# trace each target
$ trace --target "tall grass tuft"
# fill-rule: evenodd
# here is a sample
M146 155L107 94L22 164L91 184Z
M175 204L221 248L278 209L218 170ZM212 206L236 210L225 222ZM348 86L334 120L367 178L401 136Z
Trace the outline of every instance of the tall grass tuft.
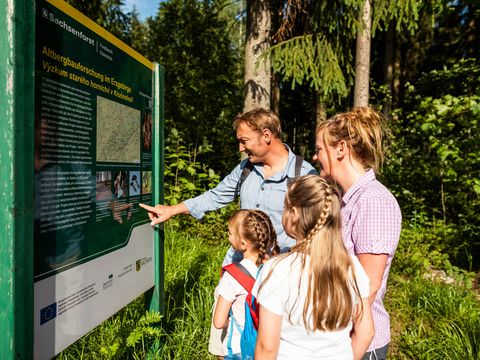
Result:
M394 279L389 287L386 305L390 313L393 331L392 336L393 351L392 358L405 359L445 359L480 360L480 303L473 292L456 286L418 278L411 281L399 281Z
M227 245L208 245L200 237L178 233L167 233L165 247L165 303L166 307L164 327L167 334L159 354L161 359L213 359L208 352L208 340L210 329L214 289L219 280L221 263L227 249Z

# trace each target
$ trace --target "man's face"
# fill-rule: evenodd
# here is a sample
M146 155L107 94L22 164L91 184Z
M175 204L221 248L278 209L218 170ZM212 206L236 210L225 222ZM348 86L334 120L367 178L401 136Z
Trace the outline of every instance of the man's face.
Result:
M241 123L237 129L236 135L239 142L239 148L240 152L245 152L249 159L252 163L259 163L263 161L263 157L268 151L268 146L265 140L265 136L260 132L253 129L245 123Z

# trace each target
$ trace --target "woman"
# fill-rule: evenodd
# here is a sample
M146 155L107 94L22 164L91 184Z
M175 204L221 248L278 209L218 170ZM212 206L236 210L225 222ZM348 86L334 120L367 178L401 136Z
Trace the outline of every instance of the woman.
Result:
M313 160L321 164L321 175L332 179L342 188L342 234L345 245L349 252L356 255L370 279L370 300L375 328L375 335L364 358L362 359L385 359L390 339L390 325L389 316L383 305L383 300L386 290L386 284L391 264L399 239L401 228L401 213L397 201L387 188L378 181L375 176L383 161L384 157L382 146L385 130L385 119L378 113L368 107L358 107L349 112L337 114L319 126L316 135L316 148Z

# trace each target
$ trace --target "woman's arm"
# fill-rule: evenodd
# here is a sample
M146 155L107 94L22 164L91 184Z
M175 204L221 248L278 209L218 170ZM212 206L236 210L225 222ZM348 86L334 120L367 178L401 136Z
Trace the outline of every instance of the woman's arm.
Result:
M364 298L366 299L361 299L362 304L357 304L355 312L353 319L353 329L351 334L353 354L355 360L362 359L370 344L373 338L374 334L374 328L370 305L368 298ZM362 307L363 303L363 312L361 311Z
M232 303L230 303L221 296L219 296L215 309L213 319L213 324L215 328L220 329L224 328L228 326L229 312L232 305Z
M371 305L375 300L377 293L381 286L382 281L388 258L388 254L378 254L362 253L356 255L358 259L366 273L370 281L370 290L369 299Z
M255 359L263 360L276 359L279 347L282 316L272 313L261 305L260 304L259 313L259 326L256 346L255 351Z

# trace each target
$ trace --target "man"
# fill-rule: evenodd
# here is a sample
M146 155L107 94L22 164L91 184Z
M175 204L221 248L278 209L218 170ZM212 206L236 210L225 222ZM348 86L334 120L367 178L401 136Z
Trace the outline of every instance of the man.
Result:
M207 212L221 208L235 200L236 196L240 194L240 208L245 209L258 209L264 211L271 219L277 233L277 238L281 251L286 251L295 244L294 240L288 237L282 226L282 214L284 206L284 199L289 180L299 175L316 174L316 170L308 163L295 156L288 146L281 142L281 125L279 119L272 111L258 108L235 117L233 124L239 144L239 150L247 155L248 159L241 161L239 165L214 188L194 198L173 206L159 205L153 207L139 204L148 211L152 226L163 222L179 214L188 214L200 220ZM221 359L224 353L223 340L226 334L225 329L219 331L212 324L209 343L209 352ZM230 247L224 260L222 266L241 261L243 256ZM215 299L219 295L215 291Z
M286 144L281 142L281 125L279 119L272 111L261 108L258 108L235 117L233 124L239 144L239 150L247 155L248 159L241 161L230 174L223 179L216 188L210 190L199 196L176 205L157 205L153 207L142 204L139 205L148 211L152 226L166 221L172 217L181 214L189 214L195 218L200 219L208 212L225 206L235 200L238 190L240 197L240 208L245 209L259 209L269 215L276 229L278 242L282 252L286 251L295 243L293 239L289 238L282 227L282 217L284 197L287 189L288 181L298 175L316 174L316 170L307 162L302 161L301 166L297 165L300 174L295 174L297 158ZM241 254L230 248L222 265L241 260ZM253 164L249 173L238 188L245 167L249 167L249 163Z

